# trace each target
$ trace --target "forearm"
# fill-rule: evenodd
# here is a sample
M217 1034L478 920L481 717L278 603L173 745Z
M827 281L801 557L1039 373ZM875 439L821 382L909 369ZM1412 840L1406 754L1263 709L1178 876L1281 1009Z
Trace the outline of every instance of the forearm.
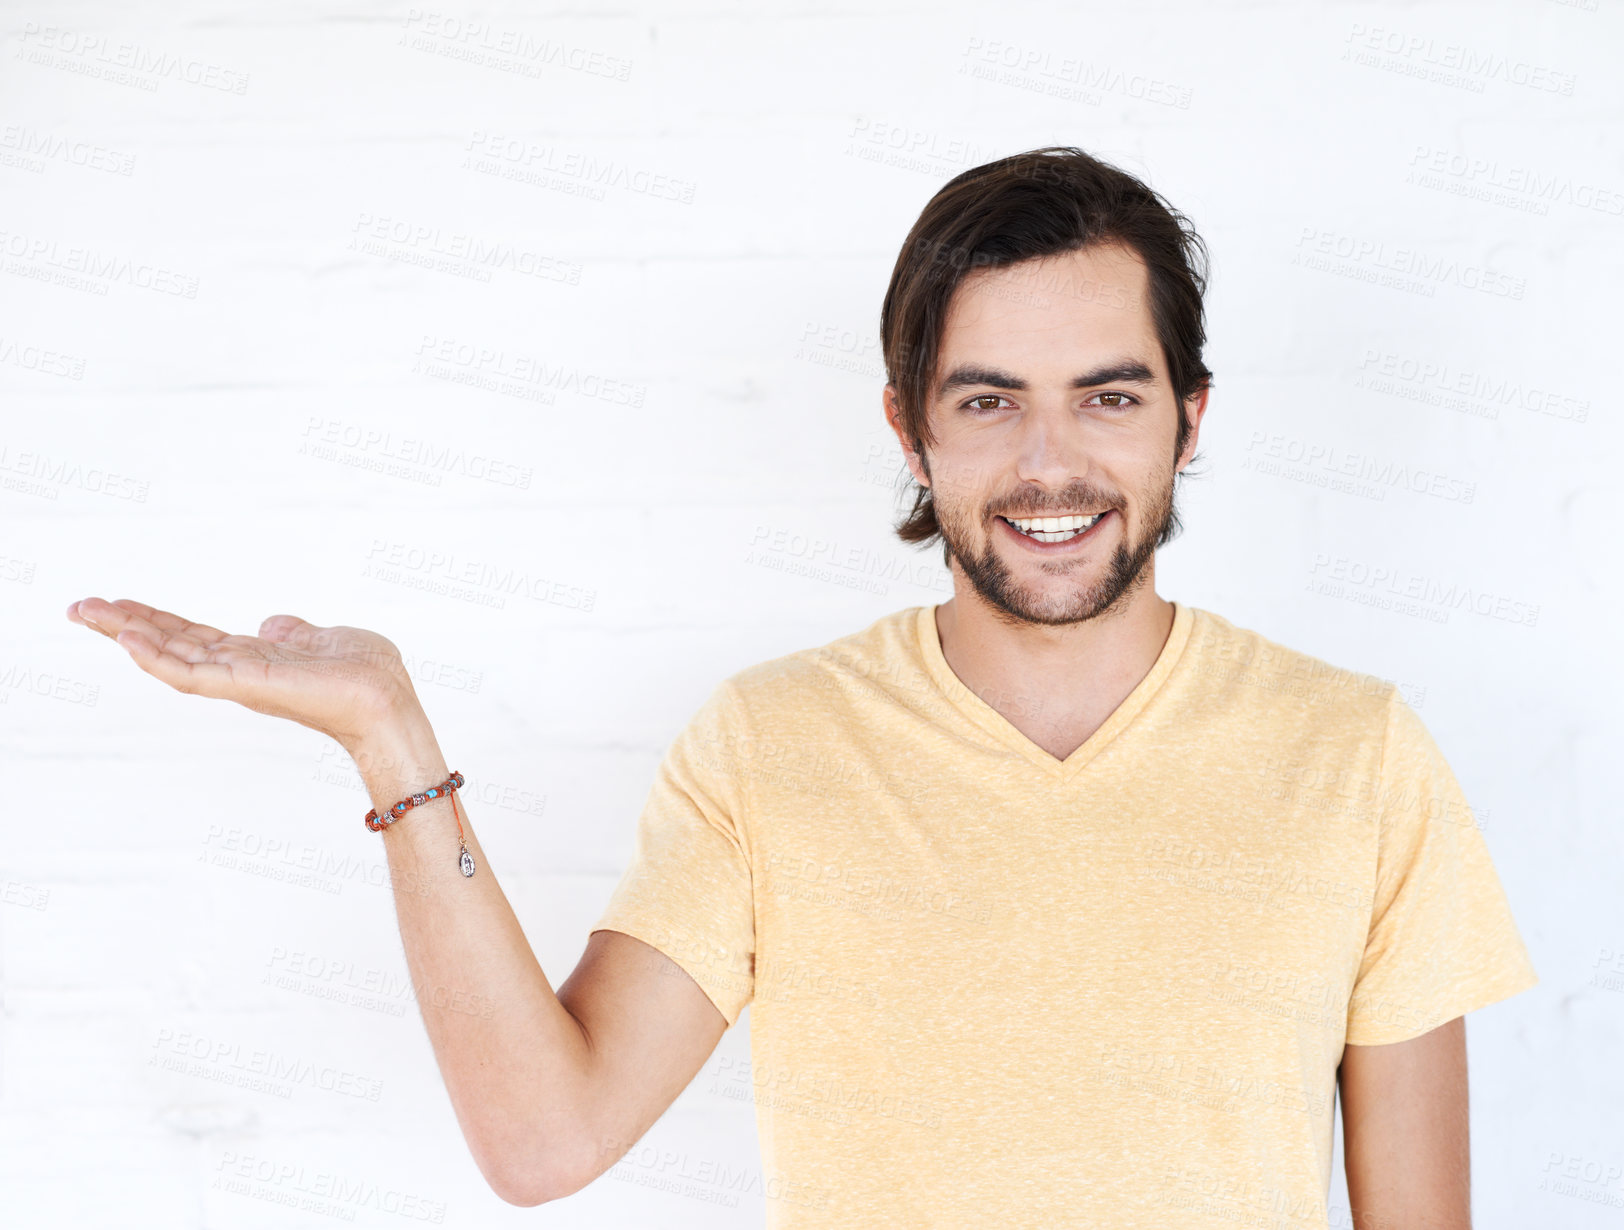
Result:
M457 823L450 798L438 798L409 810L380 834L388 860L402 941L422 1017L463 1134L487 1181L506 1199L529 1203L547 1185L542 1169L549 1158L565 1159L582 1104L589 1057L586 1036L548 982L478 841L464 799L457 792L463 835L478 870L471 878L460 874ZM374 732L365 746L350 750L379 814L399 800L445 780L450 772L423 710L409 704Z

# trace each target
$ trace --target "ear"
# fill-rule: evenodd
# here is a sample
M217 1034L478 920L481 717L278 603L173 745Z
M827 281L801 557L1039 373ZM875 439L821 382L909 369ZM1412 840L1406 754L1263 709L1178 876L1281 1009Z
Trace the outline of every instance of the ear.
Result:
M913 448L903 425L900 403L895 387L888 383L884 389L882 397L886 419L898 439L904 459L916 482L927 489L931 484L921 457Z
M1176 471L1182 472L1193 458L1198 448L1200 427L1207 408L1211 390L1209 386L1202 389L1195 395L1184 402L1183 411L1190 424L1190 433L1183 452L1177 462Z

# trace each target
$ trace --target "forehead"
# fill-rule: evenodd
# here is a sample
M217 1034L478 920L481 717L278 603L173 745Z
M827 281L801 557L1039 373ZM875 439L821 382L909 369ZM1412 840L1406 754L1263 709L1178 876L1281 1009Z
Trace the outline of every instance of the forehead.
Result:
M1101 351L1142 353L1147 361L1160 356L1148 298L1148 272L1141 258L1131 249L1113 242L999 268L977 270L963 279L951 298L938 352L941 366L960 359L997 360L1004 366L1022 365L1033 371L1050 366L1072 368L1078 355Z

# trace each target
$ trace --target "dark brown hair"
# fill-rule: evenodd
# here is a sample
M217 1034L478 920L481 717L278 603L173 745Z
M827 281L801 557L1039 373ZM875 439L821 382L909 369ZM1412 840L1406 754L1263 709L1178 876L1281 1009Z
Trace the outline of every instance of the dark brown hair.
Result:
M1147 265L1149 306L1180 412L1175 456L1183 452L1191 428L1183 404L1213 382L1202 357L1205 335L1203 298L1208 276L1207 249L1187 219L1139 179L1072 146L1052 146L1027 151L969 169L947 182L929 201L903 243L882 307L880 333L888 380L896 389L902 426L919 456L935 441L929 430L927 411L941 335L953 293L968 273L1069 252L1098 243L1118 242L1134 250ZM915 484L914 506L894 530L905 543L928 542L941 533L929 489ZM1178 533L1176 515L1158 546Z

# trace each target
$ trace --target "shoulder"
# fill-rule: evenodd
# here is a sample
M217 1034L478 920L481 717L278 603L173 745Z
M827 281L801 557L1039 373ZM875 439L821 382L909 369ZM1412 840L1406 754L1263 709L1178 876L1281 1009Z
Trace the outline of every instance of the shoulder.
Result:
M856 692L895 691L918 693L926 677L917 631L921 608L915 605L885 614L863 628L827 641L753 664L726 677L719 686L733 704L740 705L754 717L766 717L785 711L801 713L820 702L848 698Z
M1396 684L1373 673L1344 666L1286 644L1252 628L1243 627L1214 612L1195 607L1189 642L1189 672L1196 685L1216 702L1301 723L1310 732L1353 728L1380 739L1387 726L1394 706L1404 704Z

